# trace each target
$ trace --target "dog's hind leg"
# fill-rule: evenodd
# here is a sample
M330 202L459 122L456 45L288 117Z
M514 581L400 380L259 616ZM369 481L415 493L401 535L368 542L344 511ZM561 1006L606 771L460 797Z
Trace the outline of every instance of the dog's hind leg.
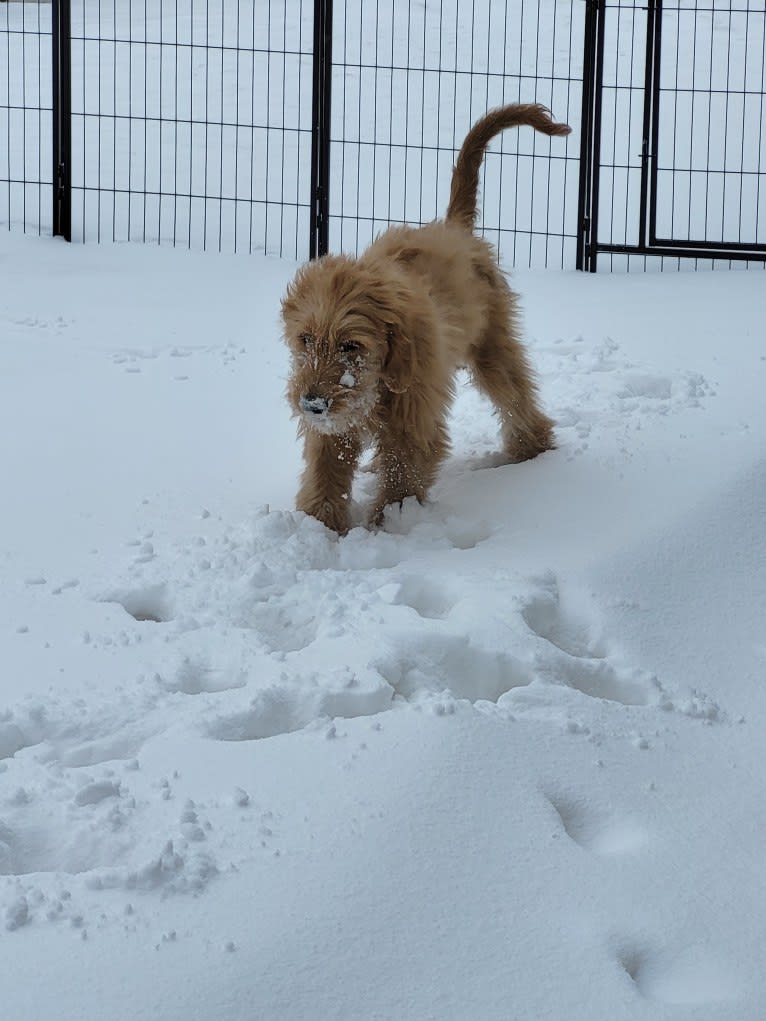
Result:
M296 508L316 518L328 527L342 535L349 530L349 509L354 472L360 455L361 446L356 436L324 434L308 429L304 436L304 454L306 465L296 500Z
M514 334L512 316L507 309L499 309L491 318L488 327L479 343L472 348L469 354L469 364L475 383L492 401L500 418L504 452L509 463L524 461L554 447L553 423L539 407L537 389L525 352Z

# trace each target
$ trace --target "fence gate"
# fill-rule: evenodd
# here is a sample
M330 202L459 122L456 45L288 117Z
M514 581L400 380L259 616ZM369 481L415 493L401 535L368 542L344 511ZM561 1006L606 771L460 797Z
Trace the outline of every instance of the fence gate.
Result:
M612 0L589 0L586 27L583 117L583 155L580 212L583 233L578 246L577 268L595 271L598 253L609 253L612 267L631 264L631 257L664 257L766 262L766 4L758 0Z

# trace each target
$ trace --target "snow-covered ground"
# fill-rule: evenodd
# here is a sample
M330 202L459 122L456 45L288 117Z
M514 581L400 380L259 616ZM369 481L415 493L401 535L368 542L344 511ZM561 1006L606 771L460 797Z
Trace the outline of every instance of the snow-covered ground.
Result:
M466 383L451 418L454 450L426 507L408 506L376 534L357 528L342 540L291 509L301 457L282 392L287 361L278 337L278 302L293 263L132 247L80 247L0 234L0 995L3 1017L20 1021L331 1019L762 1020L766 1001L763 767L766 711L766 424L762 272L636 276L518 273L529 343L547 409L558 421L559 449L523 466L491 467L497 432L490 410ZM357 492L360 514L372 484L362 475Z

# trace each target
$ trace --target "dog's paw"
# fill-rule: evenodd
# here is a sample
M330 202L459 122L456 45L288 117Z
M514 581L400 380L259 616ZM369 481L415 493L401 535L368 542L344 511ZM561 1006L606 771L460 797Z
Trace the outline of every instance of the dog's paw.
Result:
M546 451L555 449L556 445L552 431L537 437L514 437L506 443L503 455L505 463L512 464L521 463L535 458Z
M368 517L368 526L371 531L384 530L402 534L410 529L416 523L418 509L425 505L426 500L415 495L410 495L386 503L376 502Z
M299 498L297 502L297 509L317 519L329 529L341 535L345 535L349 531L350 525L349 509L345 501L341 507L328 500L303 501Z

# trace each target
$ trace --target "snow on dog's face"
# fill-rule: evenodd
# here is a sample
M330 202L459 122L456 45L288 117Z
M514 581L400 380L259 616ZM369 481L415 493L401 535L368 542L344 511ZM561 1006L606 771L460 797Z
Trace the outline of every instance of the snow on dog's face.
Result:
M303 266L289 286L282 304L284 336L290 350L292 363L287 390L288 401L303 427L329 434L338 434L366 428L385 388L401 393L409 383L402 385L396 374L398 332L387 302L385 285L356 261L342 256L328 256Z
M293 366L288 388L288 398L295 413L306 426L324 433L342 433L354 428L360 428L369 416L379 397L378 387L379 367L374 348L359 330L347 324L345 328L324 331L313 327L301 332L290 344Z

